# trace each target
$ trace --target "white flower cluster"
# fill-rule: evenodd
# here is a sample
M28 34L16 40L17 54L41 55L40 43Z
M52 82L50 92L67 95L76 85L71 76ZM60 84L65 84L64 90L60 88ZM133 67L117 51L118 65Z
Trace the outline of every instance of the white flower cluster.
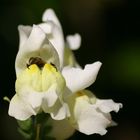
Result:
M81 38L79 34L71 35L67 36L65 41L63 36L63 32L59 21L52 9L48 9L44 12L42 20L43 22L37 25L29 26L19 26L19 30L20 40L19 50L17 55L15 64L17 80L15 86L16 93L10 102L9 111L9 115L14 117L18 120L25 120L32 116L37 114L41 112L49 113L51 117L50 121L52 122L53 128L49 135L56 136L57 139L64 139L72 135L75 129L79 131L88 135L96 133L103 135L107 132L106 127L111 125L112 123L110 112L113 111L118 112L122 105L121 103L116 103L112 100L101 100L95 97L95 95L90 91L85 89L95 82L98 72L101 66L101 62L97 62L90 64L85 65L83 70L76 61L72 50L75 50L79 48L81 43ZM65 132L60 128L61 127L65 127Z

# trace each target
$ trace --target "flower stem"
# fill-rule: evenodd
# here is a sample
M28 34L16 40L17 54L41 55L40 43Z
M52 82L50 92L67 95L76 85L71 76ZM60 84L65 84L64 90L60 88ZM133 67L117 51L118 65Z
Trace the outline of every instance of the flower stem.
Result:
M37 124L36 129L36 136L35 140L40 140L40 137L39 139L40 135L40 132L41 124Z

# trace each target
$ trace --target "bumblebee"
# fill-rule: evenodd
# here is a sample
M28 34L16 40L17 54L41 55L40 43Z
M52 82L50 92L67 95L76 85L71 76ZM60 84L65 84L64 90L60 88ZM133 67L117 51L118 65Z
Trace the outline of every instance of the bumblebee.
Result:
M47 63L39 57L31 57L29 60L28 64L26 64L26 65L28 69L30 65L35 64L41 69L43 67L45 67L43 66Z

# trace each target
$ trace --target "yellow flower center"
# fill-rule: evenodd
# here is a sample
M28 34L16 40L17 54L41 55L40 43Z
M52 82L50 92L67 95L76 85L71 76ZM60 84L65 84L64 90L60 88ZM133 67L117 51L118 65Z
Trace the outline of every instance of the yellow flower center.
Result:
M38 92L42 92L46 91L51 87L55 88L58 92L63 90L64 86L66 85L65 80L59 71L51 64L46 63L41 69L37 64L33 64L29 66L17 76L16 85L16 91L18 91L23 88L30 88Z

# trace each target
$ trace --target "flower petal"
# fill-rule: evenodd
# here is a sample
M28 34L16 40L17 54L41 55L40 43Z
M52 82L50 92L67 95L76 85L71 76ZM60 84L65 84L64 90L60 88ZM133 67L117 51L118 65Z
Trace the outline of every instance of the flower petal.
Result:
M112 111L118 112L121 107L122 109L122 104L120 103L116 103L112 100L111 99L105 100L97 99L96 106L98 108L103 112L106 113L108 113Z
M20 90L20 95L19 96L25 100L27 100L25 101L29 103L27 104L31 104L30 105L34 110L37 114L39 112L41 108L42 102L44 96L45 95L41 93L33 90L30 88L22 88L22 90Z
M38 25L46 34L51 34L52 32L53 27L53 23L52 22L48 22L46 23L42 23Z
M66 85L65 80L63 76L61 74L53 65L49 64L45 64L45 65L42 71L42 87L43 91L46 91L50 88L54 90L55 90L55 91L58 95L59 96L63 94L63 91Z
M52 127L50 133L49 131L49 136L55 138L57 140L64 140L68 138L73 135L73 134L75 131L75 130L70 124L68 120L64 119L65 120L61 120L57 121L59 120L54 120L50 118L49 120L49 124L50 123Z
M95 82L96 78L96 77L101 66L101 62L94 62L96 63L86 65L84 69L83 70L79 68L64 67L64 70L63 68L62 73L66 81L66 84L70 90L74 93L77 91L79 91L86 88L87 87L88 87L93 83Z
M14 117L19 120L25 120L32 116L32 115L36 115L36 113L32 108L26 101L21 98L16 94L11 100L9 107L9 111L8 112L9 115Z
M78 130L83 133L88 135L92 134L97 133L101 135L103 135L107 132L106 127L110 125L111 125L112 119L111 121L111 117L109 113L104 113L99 110L96 106L96 100L97 100L94 94L91 92L87 90L82 90L72 95L67 98L67 102L69 106L71 115L69 118L70 121L73 126Z
M68 35L66 38L68 45L69 46L71 50L75 50L79 49L79 48L81 44L81 38L80 34L76 33L75 35Z
M62 103L59 101L57 101L55 105L52 109L50 115L51 113L51 117L55 120L62 120L66 118L68 115L69 117L70 112L69 114L69 109L66 103Z
M41 79L40 70L36 64L31 65L29 68L27 68L19 74L18 74L16 82L16 91L19 95L25 93L29 90L33 89L34 90L40 92L42 91L42 84ZM24 91L25 89L25 92Z
M26 47L22 48L26 51L33 51L37 50L41 47L44 42L46 38L46 35L44 31L43 33L43 31L39 26L35 25L34 24L32 30L28 39L24 45Z
M77 117L77 122L78 126L77 127L79 128L77 128L79 131L88 135L92 134L97 133L101 135L103 135L107 132L106 127L111 123L108 119L107 120L105 116L104 118L104 115L96 110L93 106L94 105L88 105L84 107L83 107L80 113ZM81 105L77 106L77 110L78 110L82 107L80 106Z
M47 8L43 14L42 19L43 22L53 21L57 26L61 27L61 25L53 9L49 8L48 10Z
M46 104L47 106L47 110L48 108L48 107L52 107L54 105L58 98L58 96L54 88L50 88L45 94L43 100L43 104Z
M46 35L39 26L35 26L35 24L30 35L28 39L24 44L19 50L16 59L15 67L16 69L16 73L18 73L22 70L23 70L27 67L26 65L31 57L39 57L43 59L46 63L50 63L50 62L56 65L56 66L59 70L59 59L58 55L56 51L52 45L48 40L46 37Z
M59 56L60 62L60 67L64 66L63 65L64 49L64 40L62 28L60 23L57 17L56 16L55 11L54 13L53 9L47 9L44 13L42 19L45 23L45 24L49 24L51 23L53 27L52 30L50 37L48 36L49 41L51 42L57 51ZM47 29L45 28L41 28L45 31Z
M97 133L102 135L106 133L106 127L112 122L106 118L103 113L98 111L95 106L96 105L92 104L89 97L94 98L96 97L91 97L90 93L87 93L90 95L86 95L86 93L82 92L79 93L77 93L71 96L68 101L70 106L71 112L73 112L72 117L71 115L70 120L75 127L77 129L81 132L88 135L92 134Z
M19 25L18 28L19 32L20 44L19 46L22 47L28 38L31 32L32 28L31 26L27 26Z
M49 39L49 40L53 45L57 52L59 56L60 62L60 67L64 66L63 65L64 50L64 42L63 33L61 29L57 26L54 26L53 30L52 31L52 36L54 37L50 38Z

